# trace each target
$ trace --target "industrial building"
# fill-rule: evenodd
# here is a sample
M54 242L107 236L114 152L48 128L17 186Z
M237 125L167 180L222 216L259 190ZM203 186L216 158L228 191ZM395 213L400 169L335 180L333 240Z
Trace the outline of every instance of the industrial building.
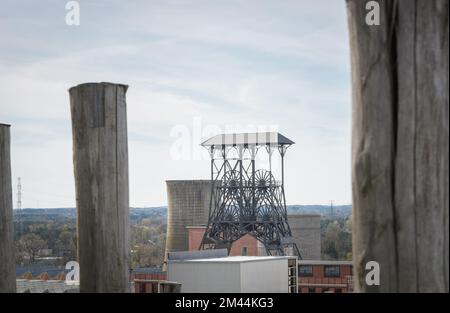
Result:
M133 283L132 292L137 293L176 293L180 291L181 284L174 282L170 282L166 280L166 272L158 268L134 268L132 274L132 279Z
M298 289L299 293L342 293L353 292L353 265L351 261L324 261L298 260Z
M188 255L188 259L182 259L168 260L168 266L167 277L169 281L181 283L181 293L280 293L297 292L297 258L286 256L266 256L262 257L246 256L241 256L202 258L195 258L195 254Z
M208 220L212 183L210 180L166 180L168 206L167 219L166 254L175 251L197 250L200 246ZM320 238L320 220L321 216L318 214L289 214L288 219L291 228L292 234L301 252L303 259L310 260L320 260L321 243ZM267 255L263 245L253 237L249 235L245 235L235 242L233 244L230 250L230 256L237 255L260 256Z
M232 244L229 254L229 256L265 256L266 254L265 248L257 239L250 235L246 234ZM198 250L205 232L206 226L204 225L202 226L188 226L189 251L193 251Z
M309 293L344 293L353 292L353 267L351 261L337 261L297 260L293 258L288 260L288 275L290 292ZM17 281L17 293L79 293L79 284L66 284L65 279L66 270L61 267L28 267L16 269ZM186 274L179 276L173 272L169 280L168 272L155 268L134 268L131 273L132 281L130 282L131 292L138 293L170 293L187 292L190 284L191 277L186 278L188 286L183 289L183 283L177 280L184 281ZM204 254L201 260L197 261L197 266L192 265L192 260L176 260L169 262L169 273L174 263L188 262L195 268L186 270L197 274L205 279L216 279L217 274L205 276L197 271L196 266L201 271L205 270L205 260L216 264L236 264L244 262L254 262L258 260L269 260L273 257L265 258L228 258L225 252L208 259L208 255ZM260 279L255 280L253 276L246 276L246 285L239 286L231 284L229 288L243 288L247 290L249 284L255 284L259 290L253 292L262 292L266 290L265 284L274 284L267 275L265 268L261 264L260 275L265 276L262 283ZM191 251L178 253L188 259L194 257L199 253L213 253L209 251ZM270 270L280 273L283 278L286 271ZM205 274L213 266L207 265ZM230 269L225 266L221 271Z
M304 260L320 260L321 256L320 218L322 217L318 214L292 214L288 216L288 221L290 225L293 237L300 248L301 253ZM251 235L247 234L236 241L232 244L229 255L232 256L264 256L266 253L264 245ZM198 250L205 231L206 225L200 225L198 226L187 226L188 244L188 251Z

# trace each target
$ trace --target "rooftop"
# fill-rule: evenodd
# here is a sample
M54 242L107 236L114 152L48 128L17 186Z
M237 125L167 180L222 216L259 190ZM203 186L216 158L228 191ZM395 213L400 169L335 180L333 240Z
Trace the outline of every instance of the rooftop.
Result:
M33 265L23 266L16 266L16 277L19 277L27 273L29 273L34 277L35 277L41 274L46 273L51 277L53 277L61 273L66 273L70 271L64 268L64 266L59 266L32 264Z
M155 274L166 273L161 268L151 267L146 267L144 268L136 268L132 269L132 273L135 274Z
M242 146L246 145L251 146L273 146L291 145L295 143L294 142L281 134L276 132L261 132L257 133L248 133L228 134L224 134L216 135L200 144L205 147L218 146Z
M209 258L197 259L190 259L178 260L168 261L171 262L176 262L199 263L240 263L247 262L268 261L284 259L290 258L287 256L230 256L228 257Z
M353 265L352 261L338 260L339 261L333 260L298 260L298 265Z
M79 285L70 285L65 283L65 281L49 280L35 280L17 279L16 282L17 289L17 293L79 293Z

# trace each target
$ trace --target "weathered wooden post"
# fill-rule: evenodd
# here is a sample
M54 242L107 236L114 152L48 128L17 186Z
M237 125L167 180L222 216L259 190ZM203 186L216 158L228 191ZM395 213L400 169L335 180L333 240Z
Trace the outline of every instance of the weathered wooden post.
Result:
M80 292L130 292L129 271L129 205L128 158L126 104L125 95L128 87L124 85L108 83L85 83L69 89L71 107L73 138L73 155L78 219L77 223L78 245L78 255L80 267Z
M13 214L12 199L11 170L10 145L10 125L0 124L0 293L12 293L16 292L15 264L14 249Z
M366 9L367 1L347 0L351 55L353 95L352 179L353 199L353 252L356 290L372 292L449 292L449 204L448 200L449 180L449 68L448 57L449 40L448 0L426 0L370 1L380 4L380 25L367 25L366 17L370 10ZM380 263L380 285L367 285L365 279L367 272L365 266L370 260Z

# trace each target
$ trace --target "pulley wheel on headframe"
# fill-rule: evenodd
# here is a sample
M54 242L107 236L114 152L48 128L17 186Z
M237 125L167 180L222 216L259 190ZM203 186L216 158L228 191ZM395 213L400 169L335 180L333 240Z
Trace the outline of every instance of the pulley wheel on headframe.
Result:
M240 176L239 172L235 170L231 170L231 171L226 172L226 174L222 177L221 186L224 187L233 189L237 189L239 187L240 181Z
M263 169L260 170L257 170L253 176L251 177L251 181L252 183L254 179L255 186L259 188L266 188L270 186L275 186L276 184L275 178L271 172Z

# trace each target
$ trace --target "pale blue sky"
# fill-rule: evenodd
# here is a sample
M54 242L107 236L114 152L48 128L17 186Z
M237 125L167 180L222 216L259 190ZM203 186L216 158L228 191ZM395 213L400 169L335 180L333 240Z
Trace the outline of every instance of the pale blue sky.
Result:
M130 85L127 96L129 129L130 201L131 206L166 205L165 180L209 178L209 161L197 157L203 152L198 145L208 135L208 129L235 131L269 130L272 126L297 143L289 149L286 161L286 195L288 204L306 204L351 203L350 176L350 63L344 0L301 1L232 1L228 0L154 1L119 1L81 0L81 26L65 25L65 1L28 1L6 0L0 5L0 122L12 124L12 162L14 191L17 177L22 177L24 207L50 207L75 206L68 88L86 81L110 81ZM173 154L177 131L183 129L191 134L188 155L179 160L174 159Z

